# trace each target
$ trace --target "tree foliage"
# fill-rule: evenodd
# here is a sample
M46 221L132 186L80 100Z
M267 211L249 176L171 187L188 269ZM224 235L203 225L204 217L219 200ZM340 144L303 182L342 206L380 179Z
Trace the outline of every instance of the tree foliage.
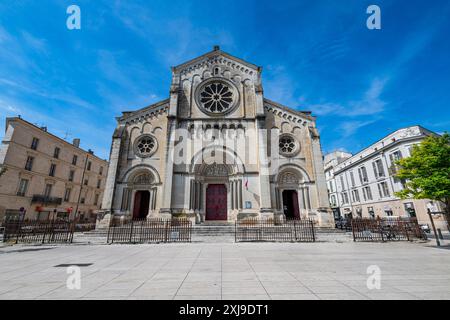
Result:
M424 139L420 144L413 146L412 152L410 157L401 159L396 162L398 169L396 176L400 179L406 180L405 188L401 191L395 194L401 198L428 199L444 202L446 206L446 211L450 213L450 135L446 133L441 136L430 136Z

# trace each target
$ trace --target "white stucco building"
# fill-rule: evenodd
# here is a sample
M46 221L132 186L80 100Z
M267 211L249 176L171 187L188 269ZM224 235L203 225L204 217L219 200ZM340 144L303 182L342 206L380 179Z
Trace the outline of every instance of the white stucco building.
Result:
M210 221L231 221L247 217L270 217L282 215L315 219L321 227L332 225L332 217L328 202L320 142L315 119L310 112L297 111L264 98L262 82L262 68L226 53L216 47L212 51L173 68L169 98L139 110L124 112L117 120L117 127L113 135L107 183L102 205L105 215L104 222L113 215L127 216L135 218L185 216L198 223Z
M324 160L324 169L326 180L327 185L329 202L335 219L340 216L340 207L342 204L340 195L337 189L336 180L334 177L334 171L335 167L344 161L352 156L353 154L342 151L336 151L325 155Z
M333 166L333 175L328 175L328 185L335 185L336 202L341 216L366 217L407 216L414 216L418 218L419 223L429 224L429 218L427 214L427 206L430 206L431 200L418 200L410 199L402 200L395 196L395 192L402 190L405 182L395 177L396 167L394 163L398 159L410 156L413 145L419 144L425 137L436 134L420 126L413 126L399 129L345 160ZM437 227L447 230L445 219L439 215L435 217ZM438 203L432 203L440 212ZM326 172L331 172L331 162Z

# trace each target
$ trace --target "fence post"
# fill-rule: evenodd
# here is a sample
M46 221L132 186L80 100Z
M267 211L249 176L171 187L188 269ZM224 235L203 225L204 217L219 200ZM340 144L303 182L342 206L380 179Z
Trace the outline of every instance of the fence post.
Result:
M17 245L18 241L21 231L22 227L22 223L23 221L19 216L19 220L18 229L16 235L16 243Z
M383 227L382 226L381 219L378 219L377 221L377 225L379 230L381 234L382 240L382 242L385 242L384 235Z
M130 238L130 243L132 243L133 232L134 228L134 221L132 218L131 223Z
M351 221L351 225L353 237L354 242L356 242L355 228L353 218Z
M163 242L166 243L168 238L168 220L164 220L163 222L164 238Z
M315 225L313 221L311 220L310 222L312 230L313 240L314 243L316 240L315 229Z
M402 225L404 229L407 239L407 241L410 241L410 239L408 231L409 223L408 225L407 220L403 220L405 221L402 221Z

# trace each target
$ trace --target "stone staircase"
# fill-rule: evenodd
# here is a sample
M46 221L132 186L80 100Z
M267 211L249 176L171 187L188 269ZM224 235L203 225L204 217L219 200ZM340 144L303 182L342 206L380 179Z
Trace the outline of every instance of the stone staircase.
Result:
M210 222L200 225L194 225L192 231L192 242L235 242L235 227L234 223L211 223Z
M193 225L192 232L192 242L219 243L217 242L231 243L235 243L235 227L234 223L213 223L209 222L199 225ZM348 242L352 242L353 240L351 232L346 232L342 230L331 228L316 228L316 242L333 242L337 243ZM82 233L74 233L74 243L81 244L106 244L108 231L107 227L102 229L98 229Z
M107 240L108 228L100 228L102 229L97 229L85 232L75 233L74 234L73 243L80 244L106 244Z
M348 242L352 242L353 240L353 236L351 232L347 232L344 230L337 229L333 228L316 228L316 242L333 242L337 243Z

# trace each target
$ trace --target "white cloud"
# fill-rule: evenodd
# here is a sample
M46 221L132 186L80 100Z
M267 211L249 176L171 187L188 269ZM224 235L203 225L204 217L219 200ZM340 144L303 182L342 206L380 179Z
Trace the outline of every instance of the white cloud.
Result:
M47 44L45 39L40 39L25 31L22 31L22 37L27 46L35 51L42 53L47 53Z
M351 117L366 116L380 114L385 110L386 102L380 98L388 81L387 77L384 79L374 78L371 82L370 86L362 95L361 99L357 100L349 101L345 103L331 102L327 102L319 104L312 104L310 105L306 104L306 107L313 111L317 115L321 116L326 115L335 115L343 117Z

